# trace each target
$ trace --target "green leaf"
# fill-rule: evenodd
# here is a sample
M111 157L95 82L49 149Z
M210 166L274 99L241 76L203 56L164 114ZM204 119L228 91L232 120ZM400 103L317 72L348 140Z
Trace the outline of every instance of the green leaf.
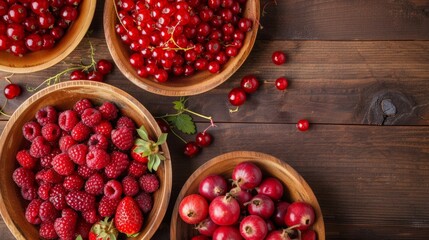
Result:
M139 146L133 150L134 152L140 154L144 152L147 148L148 147L143 146Z
M167 133L162 133L158 139L158 142L157 140L156 145L160 145L166 142L167 138L168 133L167 135Z
M155 157L155 161L153 166L153 170L157 171L157 170L161 163L161 159L160 159L158 154L154 155Z
M184 114L181 114L176 117L176 122L175 120L174 124L178 130L179 130L186 134L195 134L196 130L196 127L194 122L193 121L191 116L187 114L183 113Z
M80 235L78 235L75 240L83 240L82 236Z
M170 116L166 117L166 121L170 123L171 124L175 125L175 123L177 119L177 115L173 116Z
M149 141L148 133L147 132L144 126L142 125L138 130L137 128L137 132L140 137L144 140Z
M174 104L173 108L178 111L182 111L184 108L185 107L183 102L181 101L173 101L173 106Z
M167 160L166 159L166 157L164 155L160 154L158 154L159 157L161 161Z
M148 144L148 142L147 141L140 138L137 138L135 142L135 145L140 146L144 146Z
M153 168L153 167L156 160L156 155L149 155L148 158L149 159L148 164L148 169L151 173Z

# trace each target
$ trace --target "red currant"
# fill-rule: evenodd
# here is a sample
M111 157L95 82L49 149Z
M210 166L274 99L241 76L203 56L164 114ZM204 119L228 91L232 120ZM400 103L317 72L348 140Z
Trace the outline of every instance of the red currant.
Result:
M96 71L101 73L101 74L105 75L111 72L113 68L113 64L109 61L104 59L100 59L102 60L97 61L96 66Z
M87 74L84 72L80 70L75 70L71 72L70 76L70 80L87 80L88 78Z
M275 51L272 55L272 59L273 63L277 65L281 65L286 62L286 56L283 52L279 51Z
M94 71L92 71L88 73L88 80L96 81L101 82L103 82L104 78L103 74L99 73L101 72Z
M241 88L237 87L238 88L234 88L229 92L228 97L230 103L234 106L239 106L243 104L246 100L246 95L245 91Z
M11 83L11 84L6 85L4 89L4 94L7 99L13 99L17 97L21 94L21 87L19 85Z
M208 67L208 71L211 73L218 73L220 70L220 63L217 61L211 61L210 63L209 61Z
M197 155L199 153L200 149L195 141L191 141L187 143L186 144L184 148L184 154L189 157L193 157Z
M156 121L161 130L161 132L166 133L168 133L170 131L170 127L166 121L162 119L156 119Z
M288 81L285 77L281 77L277 79L276 78L275 85L278 90L285 90L288 86Z
M166 70L162 69L158 69L156 73L154 75L155 80L159 82L166 82L168 79L168 72Z
M78 12L76 8L68 5L66 5L60 10L60 14L61 18L62 18L67 21L72 21L76 20L77 16L78 16Z
M308 130L310 125L308 120L304 119L301 120L300 119L296 125L297 129L300 131L306 131Z
M37 51L41 49L42 49L43 45L43 41L42 37L38 34L36 34L35 33L27 36L25 40L25 46L31 51Z
M27 14L27 10L25 7L18 3L16 3L11 6L10 6L8 14L10 19L11 20L16 23L20 23L26 18Z
M201 132L196 135L196 142L199 147L205 147L209 146L212 142L213 141L213 137L210 133L206 132Z
M252 93L256 92L259 87L260 84L257 78L253 75L247 75L242 78L240 85L243 90L247 93Z

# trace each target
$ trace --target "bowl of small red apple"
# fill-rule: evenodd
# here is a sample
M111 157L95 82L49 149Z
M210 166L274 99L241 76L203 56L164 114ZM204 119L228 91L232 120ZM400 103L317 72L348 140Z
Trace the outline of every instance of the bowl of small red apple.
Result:
M297 239L308 240L325 240L325 229L322 213L316 197L307 183L294 169L284 162L270 155L258 152L239 151L223 154L208 161L196 170L188 179L181 190L175 203L171 221L170 239L203 240L209 239L218 240L226 239L233 240L286 240Z
M196 0L186 1L172 0L150 1L115 0L105 2L104 15L104 29L109 50L120 71L132 82L143 89L156 94L168 96L186 96L199 94L211 90L225 81L242 65L248 56L254 44L259 26L260 10L260 1L248 0L216 0L202 1Z
M0 0L0 70L15 73L28 73L43 70L56 64L68 56L78 45L85 35L92 21L95 12L96 0L65 0L53 1L43 0L29 1L25 0L13 1Z
M41 90L26 100L13 114L6 125L0 138L0 212L6 225L16 239L122 239L128 237L135 239L150 239L159 227L166 212L170 198L172 175L171 162L165 134L161 132L155 120L147 109L129 94L111 85L92 81L68 81L51 86Z

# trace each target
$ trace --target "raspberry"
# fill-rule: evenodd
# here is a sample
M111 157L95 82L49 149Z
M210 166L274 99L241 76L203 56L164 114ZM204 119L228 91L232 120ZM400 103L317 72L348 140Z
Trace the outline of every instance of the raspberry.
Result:
M101 174L97 173L95 173L86 181L85 186L85 191L91 194L96 195L101 195L103 192L104 180Z
M73 138L73 137L69 135L64 135L66 136L62 136L59 141L59 147L62 152L67 152L68 149L72 146L76 144L76 142Z
M82 165L86 163L86 155L88 152L88 146L84 144L78 144L71 146L67 151L68 155L73 162L79 165Z
M58 140L61 134L61 130L59 126L57 124L51 123L47 123L49 124L44 125L41 130L42 136L49 142L53 142Z
M22 128L23 136L29 141L33 141L37 136L41 136L41 127L39 123L32 121L25 123Z
M139 178L139 183L142 190L148 193L152 193L156 191L159 187L159 181L156 175L154 174L145 174Z
M61 175L60 175L52 168L50 169L42 170L37 173L36 175L36 179L45 183L58 183L62 182L63 179Z
M34 174L31 170L21 167L18 167L13 173L13 180L19 187L24 188L29 188L33 186L34 186L35 179L35 175Z
M135 129L135 124L133 120L128 117L124 116L123 116L119 118L116 123L116 128L128 128Z
M38 188L37 193L39 197L40 198L44 200L48 200L49 198L49 193L51 188L51 184L45 183L41 183L39 187Z
M67 206L67 204L65 198L67 192L64 187L60 184L56 184L56 185L52 187L49 196L49 200L54 206L57 210L62 210L66 208Z
M16 159L21 166L28 169L33 169L36 165L38 160L30 155L29 151L27 150L20 150L16 155Z
M89 138L88 143L88 145L90 150L94 148L102 149L103 150L107 150L107 149L109 146L109 141L106 136L99 134L94 134Z
M69 192L66 196L66 201L69 206L78 211L87 211L91 209L95 208L95 200L96 202L95 196L83 191L72 191L74 192Z
M79 142L81 142L87 139L89 136L91 132L91 129L82 122L78 122L72 130L71 133L72 138L76 141Z
M112 216L115 212L118 205L121 199L119 198L115 198L111 199L105 196L103 196L99 204L98 210L99 214L103 217L108 217Z
M118 115L118 108L112 103L107 101L103 103L98 109L101 113L103 118L110 121L116 119Z
M50 201L43 201L40 206L39 211L39 216L42 222L53 221L59 216L59 212Z
M127 155L121 152L115 151L110 154L111 162L106 166L105 171L105 173L108 178L113 179L118 178L127 168L129 164L129 160Z
M88 166L84 165L80 165L79 167L78 165L78 169L77 171L78 175L79 175L85 179L87 179L95 173L96 173L96 170L94 169L90 169Z
M111 139L114 145L119 149L124 151L129 150L133 147L134 143L134 129L128 128L124 128L114 129L111 134Z
M91 102L89 101L91 100L86 99L82 99L75 103L75 104L73 108L73 110L77 112L80 116L82 114L84 110L88 108L92 108L93 106Z
M58 114L56 110L53 106L46 106L38 111L35 116L36 119L38 123L42 126L43 126L49 123L55 123L57 122Z
M102 169L108 165L110 161L110 157L108 153L106 151L99 149L91 149L86 156L86 161L87 165L89 168L98 170Z
M58 174L66 176L71 175L69 174L73 173L75 164L73 162L68 156L66 153L62 153L58 155L54 157L54 158L52 161L53 168Z
M125 196L135 196L139 191L139 184L135 178L131 176L127 176L122 179L122 184L123 192Z
M110 138L111 132L114 129L109 121L103 121L98 124L98 125L93 128L94 132L98 134L101 134L109 138Z
M60 239L73 239L74 232L76 225L78 216L77 214L74 210L67 208L62 211L62 216L61 218L57 218L54 223L54 228L56 232Z
M42 223L39 230L39 234L43 239L52 240L59 238L55 231L54 224L54 222L42 222Z
M42 167L46 169L51 168L52 168L52 164L51 163L54 157L62 152L61 151L59 148L54 148L51 152L43 157L40 158L40 163Z
M143 213L145 213L145 214L150 212L153 206L153 200L151 195L147 193L143 192L142 192L137 196L135 198L136 201Z
M58 118L58 124L61 129L68 132L72 130L75 125L79 122L78 113L72 110L67 110L62 112L61 112Z
M51 147L47 141L41 136L38 136L32 141L29 152L32 156L36 158L40 158L45 156L50 153L51 149Z
M41 220L39 216L39 208L43 201L39 199L33 199L28 205L25 212L25 217L29 223L34 224L40 224L41 222Z
M63 184L63 187L68 191L75 191L79 190L84 187L85 182L82 177L76 174L75 174L65 177Z
M102 118L102 116L101 112L96 109L92 108L86 108L81 115L81 119L83 123L89 127L93 127L97 125L101 122Z
M142 176L146 171L147 169L147 165L143 163L139 162L135 161L132 161L128 169L128 175L132 176L136 178L138 178Z
M109 198L120 198L122 194L122 190L123 191L121 183L116 180L111 180L107 182L104 187L104 195Z
M82 215L85 221L89 223L93 224L101 220L102 218L98 213L96 209L95 208L87 211L82 212Z
M37 198L38 194L37 196L37 189L34 187L30 187L28 188L21 188L21 195L25 200L29 200L30 201Z

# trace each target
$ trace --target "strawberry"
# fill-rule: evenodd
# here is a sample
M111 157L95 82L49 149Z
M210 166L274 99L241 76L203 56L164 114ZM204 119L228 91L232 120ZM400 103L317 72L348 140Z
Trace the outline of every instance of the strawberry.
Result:
M118 236L118 231L113 224L113 220L109 221L108 217L105 218L105 219L94 224L91 229L89 233L89 240L116 240Z
M139 162L147 164L147 167L150 172L153 170L157 171L158 168L162 161L166 159L161 150L160 146L166 142L167 136L166 132L161 134L156 142L152 140L149 136L147 131L143 125L137 130L139 136L136 140L131 153L132 158Z
M119 232L125 233L129 237L134 237L138 235L144 221L142 213L136 201L132 197L126 196L120 201L116 210L114 221L115 225Z
M147 156L145 157L142 156L142 153L138 153L135 151L138 146L137 145L133 145L135 146L131 149L131 157L135 160L139 162L146 163L148 162L148 158Z

